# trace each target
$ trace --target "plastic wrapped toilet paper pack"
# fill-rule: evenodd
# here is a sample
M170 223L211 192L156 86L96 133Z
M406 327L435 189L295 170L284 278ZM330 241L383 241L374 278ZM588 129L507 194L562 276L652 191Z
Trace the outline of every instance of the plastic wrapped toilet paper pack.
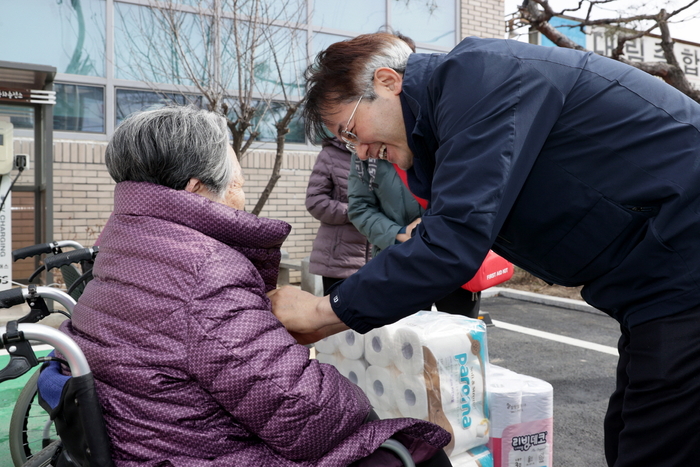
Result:
M553 453L553 389L551 384L533 377L519 374L492 365L488 367L487 391L492 425L492 431L489 446L493 455L494 467L513 467L530 465L538 467L552 467Z
M482 321L440 312L420 312L398 322L369 332L363 336L350 330L336 335L336 351L327 357L322 351L316 355L319 360L334 363L341 373L363 389L380 418L408 417L427 420L439 425L452 434L452 442L445 448L449 456L464 453L488 442L490 431L488 403L485 394L485 366L488 362L486 339L486 328ZM360 361L366 366L364 383L360 375ZM333 341L321 344L324 349L333 349Z
M421 312L391 325L398 326L394 335L394 361L396 368L406 375L422 376L425 382L428 412L426 419L443 427L452 434L452 440L445 450L449 454L457 454L487 443L489 438L488 404L485 395L485 378L484 367L488 360L485 325L481 321L439 312ZM397 395L398 401L411 402L399 389ZM402 404L398 407L409 413L407 408Z

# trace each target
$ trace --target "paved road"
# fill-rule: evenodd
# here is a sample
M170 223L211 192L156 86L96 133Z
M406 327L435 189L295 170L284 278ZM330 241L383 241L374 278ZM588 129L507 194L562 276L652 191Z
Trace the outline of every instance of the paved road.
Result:
M506 324L514 325L592 343L592 347L614 352L619 334L617 322L603 314L578 311L501 297L482 299L482 311L488 311L498 325L488 328L488 349L491 362L520 373L530 375L550 382L554 388L554 467L605 467L603 448L603 421L608 399L614 388L614 375L617 356L604 352L507 329Z

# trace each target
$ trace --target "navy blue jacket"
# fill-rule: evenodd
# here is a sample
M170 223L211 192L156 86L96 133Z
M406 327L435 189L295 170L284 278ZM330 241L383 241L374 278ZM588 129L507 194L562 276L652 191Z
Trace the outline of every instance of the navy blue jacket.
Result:
M388 249L331 292L331 303L336 314L353 329L364 332L422 309L471 278L490 248L547 282L570 286L583 285L583 298L629 327L700 304L700 106L660 80L625 64L592 54L566 49L541 47L507 40L467 38L448 54L412 54L405 74L401 99L410 147L414 154L414 167L408 171L411 191L431 202L411 240Z

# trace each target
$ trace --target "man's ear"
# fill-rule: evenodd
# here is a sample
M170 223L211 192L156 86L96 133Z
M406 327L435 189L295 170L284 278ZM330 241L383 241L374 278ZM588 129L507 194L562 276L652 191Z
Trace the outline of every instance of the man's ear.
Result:
M400 94L402 87L402 75L395 71L394 69L386 67L382 67L375 70L374 76L375 86L386 89L395 95Z
M193 193L198 193L202 190L203 185L200 180L199 180L195 178L191 178L184 190Z

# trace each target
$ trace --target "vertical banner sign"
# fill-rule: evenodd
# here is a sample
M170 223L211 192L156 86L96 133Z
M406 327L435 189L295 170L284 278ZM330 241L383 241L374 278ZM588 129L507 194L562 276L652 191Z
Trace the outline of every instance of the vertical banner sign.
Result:
M11 288L12 284L12 257L11 253L12 249L11 240L11 191L10 193L11 178L9 174L4 174L0 183L0 202L4 201L2 209L0 212L0 291ZM3 199L4 195L8 199Z

